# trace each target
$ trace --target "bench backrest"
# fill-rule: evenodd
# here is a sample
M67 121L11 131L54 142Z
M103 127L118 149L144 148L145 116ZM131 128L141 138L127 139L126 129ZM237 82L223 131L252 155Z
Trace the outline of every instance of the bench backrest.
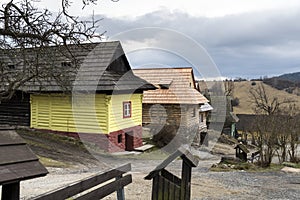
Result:
M75 199L81 200L92 199L100 199L114 192L117 192L117 200L125 200L124 193L124 187L132 182L132 178L131 174L129 174L124 176L122 175L131 170L131 165L130 163L119 167L102 173L97 174L93 176L79 181L71 184L62 188L55 190L32 199L37 200L47 200L62 199L66 199L74 196L90 189L101 184L103 185L93 190L89 191L83 195ZM103 184L107 181L112 179L116 179L115 180L106 184Z

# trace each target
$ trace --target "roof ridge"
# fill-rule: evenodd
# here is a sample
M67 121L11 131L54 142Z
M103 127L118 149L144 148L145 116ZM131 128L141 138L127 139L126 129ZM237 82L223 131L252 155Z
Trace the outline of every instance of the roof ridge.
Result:
M152 68L134 68L131 70L150 70L165 69L171 69L169 70L173 69L171 70L176 69L194 69L191 67L161 67L155 68L156 67Z
M119 44L122 43L118 40L114 40L116 41L106 41L94 42L90 42L84 43L86 42L75 44L67 44L66 46L71 47L74 46L81 46L94 45L108 43L106 44L111 43L115 43ZM11 50L26 49L26 50L35 49L42 48L40 47L27 47L23 48L16 48L8 49L6 50ZM52 45L48 46L42 46L45 48L56 48L65 46L65 45Z

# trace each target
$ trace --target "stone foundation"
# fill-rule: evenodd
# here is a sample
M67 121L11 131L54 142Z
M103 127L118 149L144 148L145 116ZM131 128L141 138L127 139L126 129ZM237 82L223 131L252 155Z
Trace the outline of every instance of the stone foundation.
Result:
M130 151L135 149L133 148L136 148L142 146L142 127L140 126L136 126L134 127L133 127L117 131L111 133L107 135L108 139L110 142L108 147L108 151L111 152L123 151L125 150Z
M142 126L134 126L136 127L132 127L124 129L109 133L110 134L101 134L83 133L63 132L59 131L43 130L38 130L41 131L49 132L65 136L74 137L72 138L80 139L84 142L84 141L95 144L97 146L105 151L110 152L118 152L127 150L128 151L134 150L136 148L142 146Z

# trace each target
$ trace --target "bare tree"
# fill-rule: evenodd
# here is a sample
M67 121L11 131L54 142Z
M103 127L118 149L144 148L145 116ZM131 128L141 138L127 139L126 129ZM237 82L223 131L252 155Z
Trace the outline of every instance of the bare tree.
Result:
M273 156L275 155L276 145L277 140L275 136L277 131L276 128L276 124L277 124L276 120L277 119L272 116L266 115L261 115L257 116L255 124L253 128L253 132L255 132L251 135L254 137L255 143L258 147L260 151L260 165L264 167L269 166L272 161Z
M299 155L297 155L297 150L299 146L300 142L300 115L298 111L298 114L294 115L292 121L292 125L294 126L291 126L289 131L290 137L290 147L288 151L291 163L292 162L299 163L300 161Z
M227 78L224 82L225 93L224 91L225 96L231 96L233 99L234 87L234 82L231 80L227 80Z
M290 115L286 115L283 113L281 113L275 117L277 120L275 125L274 123L274 127L276 127L276 131L274 136L273 136L276 140L275 142L276 152L278 156L279 163L282 163L286 161L287 159L287 152L290 140L289 133L288 128L289 130L289 126L291 126L291 119L292 119Z
M281 162L286 160L287 150L287 146L289 139L284 125L287 125L289 118L283 114L286 105L291 105L292 101L287 99L283 100L279 100L277 97L273 97L269 94L267 92L263 84L259 84L257 87L250 89L250 98L254 106L253 109L257 116L254 129L252 135L261 152L260 160L261 164L265 166L269 166L275 153L280 153L280 160Z
M265 86L261 83L262 84L258 84L257 87L253 88L250 89L250 98L254 106L253 108L255 112L255 113L260 114L272 115L276 114L280 112L280 108L285 105L292 103L294 101L292 101L288 99L280 100L276 97L272 96L266 92Z
M70 15L68 11L71 4L69 0L61 0L61 11L55 15L46 9L42 10L34 7L34 0L11 0L7 3L3 3L0 9L0 79L1 83L0 88L0 102L11 98L16 90L19 90L25 83L34 79L37 81L42 78L53 77L51 78L60 79L62 86L66 77L63 77L62 73L58 74L61 69L56 69L53 63L49 63L59 54L62 54L72 62L77 62L68 49L68 45L77 45L83 42L90 41L94 38L100 39L104 32L99 34L96 32L99 25L99 20L92 19L84 21L75 16ZM97 0L82 0L83 7L97 2ZM63 46L54 53L48 50L53 46ZM48 66L45 65L47 62Z
M294 104L291 104L283 111L284 117L283 121L284 125L284 129L283 134L284 132L284 137L286 137L288 142L287 143L285 148L287 148L282 151L282 158L286 158L289 157L290 162L298 162L300 161L297 154L297 149L300 142L299 140L300 136L300 111L298 107Z

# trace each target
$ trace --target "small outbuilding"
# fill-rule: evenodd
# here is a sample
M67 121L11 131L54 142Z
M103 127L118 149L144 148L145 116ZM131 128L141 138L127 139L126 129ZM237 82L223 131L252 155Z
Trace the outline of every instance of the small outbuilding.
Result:
M153 179L152 192L152 200L189 200L191 195L191 177L192 167L198 166L199 161L198 157L193 156L191 152L185 147L182 146L172 154L159 165L144 178L147 180ZM178 177L165 169L168 165L178 157L182 158L182 167L181 178Z
M37 157L29 148L26 144L24 140L17 134L15 130L5 127L0 127L0 184L2 187L2 193L1 200L16 200L20 199L20 181L22 181L39 177L44 176L48 173L47 169L40 163Z
M250 152L246 146L242 144L237 144L235 148L236 150L236 158L242 159L241 160L246 162L247 160L247 156L249 152L250 154Z

